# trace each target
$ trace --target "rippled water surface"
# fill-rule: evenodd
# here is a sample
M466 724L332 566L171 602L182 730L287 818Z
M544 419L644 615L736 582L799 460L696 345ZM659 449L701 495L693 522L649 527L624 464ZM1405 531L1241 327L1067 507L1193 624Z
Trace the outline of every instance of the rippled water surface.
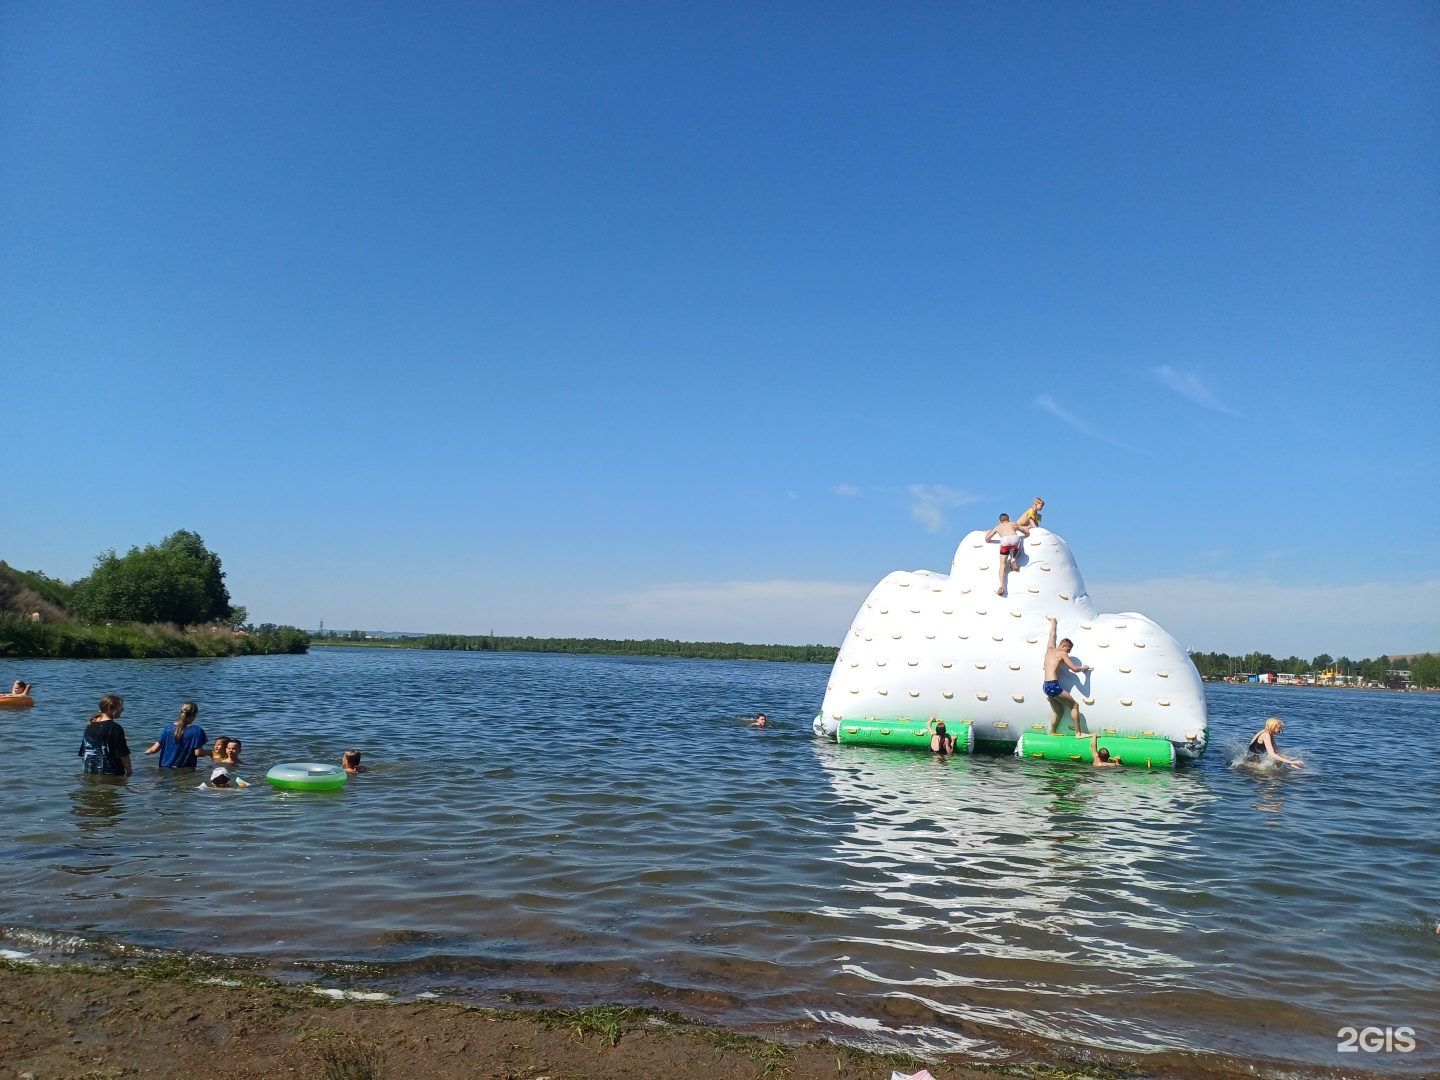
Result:
M940 761L902 751L835 746L809 733L829 669L821 666L618 658L317 649L308 656L196 661L0 661L0 682L22 676L38 684L35 709L0 711L0 914L9 950L42 952L68 933L158 947L289 961L367 961L366 984L489 1002L640 1001L754 1029L1001 1055L1032 1036L1143 1054L1188 1049L1240 1057L1416 1074L1440 1070L1440 833L1437 695L1211 686L1212 752L1194 767L1150 774L984 756ZM206 732L243 738L249 791L201 793L196 774L161 773L141 752L188 697L199 701ZM137 773L128 782L80 776L75 752L83 724L104 692L122 693ZM278 794L261 782L272 763L332 760L358 746L372 769L338 794ZM1256 773L1227 762L1268 714L1288 720L1282 746L1308 760L1304 772ZM1415 1052L1336 1054L1343 1025L1415 1028ZM762 708L775 727L744 726Z

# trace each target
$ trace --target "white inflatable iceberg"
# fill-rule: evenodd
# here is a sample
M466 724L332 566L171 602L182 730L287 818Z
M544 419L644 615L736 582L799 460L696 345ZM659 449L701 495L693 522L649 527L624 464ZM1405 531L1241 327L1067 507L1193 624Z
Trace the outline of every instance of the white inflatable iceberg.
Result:
M1166 739L1181 757L1199 758L1208 743L1208 727L1203 684L1187 654L1169 634L1144 615L1099 613L1089 596L1067 544L1054 533L1036 527L1024 541L1018 571L1009 573L1005 597L998 596L999 542L984 542L984 531L971 532L959 544L948 576L931 571L893 572L876 585L855 617L834 664L821 711L814 721L815 734L834 738L845 721L945 721L949 728L969 722L979 748L1012 749L1025 731L1047 731L1053 714L1042 689L1042 665L1049 630L1048 615L1058 619L1058 637L1073 640L1072 659L1095 670L1078 675L1062 668L1060 682L1080 704L1085 732ZM1067 712L1060 731L1073 731Z

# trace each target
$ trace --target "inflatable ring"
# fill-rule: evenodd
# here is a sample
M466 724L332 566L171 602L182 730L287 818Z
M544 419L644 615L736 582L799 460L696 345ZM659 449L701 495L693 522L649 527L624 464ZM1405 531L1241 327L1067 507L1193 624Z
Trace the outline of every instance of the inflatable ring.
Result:
M339 766L316 763L287 763L274 766L266 774L267 781L276 789L299 791L329 791L343 788L348 774Z
M34 705L34 699L28 695L0 694L0 707L29 707Z

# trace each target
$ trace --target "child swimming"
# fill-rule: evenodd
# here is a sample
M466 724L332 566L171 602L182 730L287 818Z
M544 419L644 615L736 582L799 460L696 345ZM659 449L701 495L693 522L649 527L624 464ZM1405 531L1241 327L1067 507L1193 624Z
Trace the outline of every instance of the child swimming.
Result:
M203 782L198 788L202 790L227 790L245 788L249 786L247 782L237 776L232 776L225 767L217 767L212 772L208 782Z
M357 749L348 749L342 756L342 766L347 774L352 775L362 772L367 771L361 764L361 752Z

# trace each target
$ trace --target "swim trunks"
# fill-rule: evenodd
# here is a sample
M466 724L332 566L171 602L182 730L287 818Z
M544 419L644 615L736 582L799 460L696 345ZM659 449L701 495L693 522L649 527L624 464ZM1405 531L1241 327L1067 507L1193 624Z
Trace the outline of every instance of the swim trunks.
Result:
M1001 549L1000 547L1001 554L1007 554L1019 550L1022 542L1022 537L1018 535L1000 537Z
M1048 698L1054 698L1063 692L1061 685L1058 681L1050 680L1043 683L1043 691Z

